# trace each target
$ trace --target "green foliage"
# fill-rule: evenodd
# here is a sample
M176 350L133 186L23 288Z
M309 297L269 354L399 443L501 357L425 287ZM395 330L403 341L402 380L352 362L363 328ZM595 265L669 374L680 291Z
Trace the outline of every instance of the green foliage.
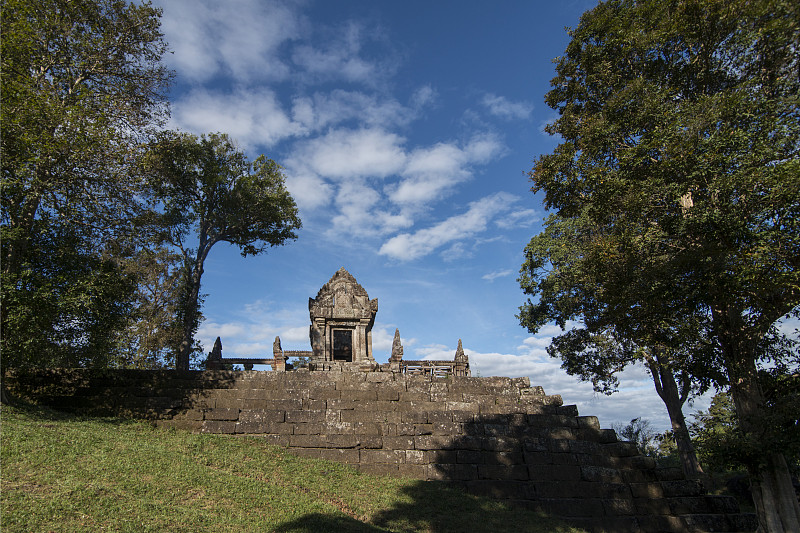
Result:
M118 333L126 322L133 291L131 279L123 264L140 233L142 177L135 162L141 157L141 140L161 124L167 109L165 92L171 74L159 63L166 48L159 30L159 12L146 2L130 5L120 0L4 0L0 15L3 29L0 39L2 113L0 117L2 152L1 220L3 365L102 365L114 360Z
M653 430L651 422L649 420L638 417L631 420L629 424L625 425L619 424L613 424L612 427L617 434L619 438L636 444L639 450L643 455L651 457L659 457L659 449L658 434Z
M553 153L540 156L531 174L534 191L544 191L546 206L557 211L547 220L545 230L530 242L519 281L531 299L521 308L521 323L533 331L551 319L562 325L578 316L594 330L613 327L616 337L674 345L693 330L707 333L712 307L739 309L744 325L762 336L772 323L800 303L800 222L798 218L800 182L797 55L789 51L796 45L798 13L793 2L607 2L585 14L558 66L547 101L560 115L546 130L564 140ZM697 333L688 338L704 341Z
M520 311L520 323L533 332L550 320L563 326L570 320L581 320L590 334L612 334L617 341L648 349L666 347L669 354L688 342L694 360L687 368L680 358L670 358L667 368L686 372L694 382L730 386L743 432L755 440L769 432L768 403L757 372L769 366L757 349L777 321L800 306L800 54L800 4L786 0L610 0L584 14L556 68L546 101L560 116L545 129L562 140L557 149L538 158L530 175L534 192L544 192L546 208L554 210L543 231L529 243L519 282L529 298ZM761 451L773 471L760 471L757 507L767 531L800 526L800 509L781 470L784 450L768 438ZM768 500L780 501L779 510Z
M301 227L295 202L285 187L283 174L279 165L262 154L251 163L225 134L213 134L199 137L168 132L152 145L148 164L156 207L162 214L162 240L178 250L183 259L182 284L184 293L177 312L183 328L182 339L177 358L178 368L188 368L190 355L197 352L194 336L198 325L200 289L204 263L212 247L219 242L226 242L239 248L243 257L264 253L268 247L277 246L296 238L295 230Z
M48 231L38 232L29 249L28 259L21 270L2 276L3 308L3 366L23 368L29 366L68 367L92 366L99 367L114 365L119 331L126 325L131 313L131 307L136 284L135 279L119 269L118 263L82 247L82 242L68 227L48 225Z
M436 531L441 533L514 531L534 533L578 531L544 515L464 493L441 483L365 475L346 465L296 456L259 438L236 438L157 429L144 422L115 419L85 419L32 408L4 407L0 451L3 469L0 509L3 532L53 531L58 532L132 531L141 532L183 531L324 532Z
M184 286L181 268L182 257L162 247L140 249L131 261L125 262L126 271L138 282L132 305L132 312L125 329L121 332L118 350L119 366L129 368L154 369L174 366L174 355L177 351L181 340L181 325L178 318L178 309Z
M690 425L690 431L695 441L697 449L703 463L709 467L712 472L722 472L740 469L747 461L747 457L759 454L758 443L750 438L741 431L733 403L729 393L721 392L714 396L707 412L699 411L693 415L694 420Z

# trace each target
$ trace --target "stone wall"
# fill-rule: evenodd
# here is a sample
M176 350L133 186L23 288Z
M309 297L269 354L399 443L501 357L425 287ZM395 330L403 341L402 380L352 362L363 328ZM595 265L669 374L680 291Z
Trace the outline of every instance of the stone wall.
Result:
M347 463L369 473L455 482L473 493L508 500L564 518L580 526L599 531L753 531L757 526L754 515L740 514L734 498L706 495L700 482L684 479L680 470L657 468L653 459L640 455L634 444L618 441L613 430L601 429L595 416L579 416L575 405L563 405L559 395L546 395L541 387L531 387L527 379L454 377L443 379L386 372L130 371L73 370L7 374L5 382L12 394L34 399L51 407L95 414L146 417L161 426L206 433L256 435L299 454Z

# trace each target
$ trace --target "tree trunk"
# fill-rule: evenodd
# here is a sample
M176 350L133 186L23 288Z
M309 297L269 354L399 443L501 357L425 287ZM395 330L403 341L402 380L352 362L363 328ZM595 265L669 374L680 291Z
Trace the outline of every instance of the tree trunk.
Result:
M784 455L777 453L769 453L766 458L766 463L750 472L751 491L759 519L759 533L793 532L800 531L800 511L797 498L792 485L787 464Z
M657 392L666 406L670 420L683 472L688 479L707 479L706 475L702 469L693 446L682 410L682 406L685 400L681 398L674 375L670 368L657 362L650 357L648 362Z
M765 450L764 460L757 465L748 465L752 495L758 516L760 533L780 533L800 531L800 507L792 483L785 457L776 451ZM761 428L760 421L764 419L761 414L764 404L763 394L753 372L748 376L741 376L736 381L732 380L731 392L742 429L748 434L757 435L763 434L766 428Z
M769 428L764 426L766 403L759 381L755 357L755 348L759 339L750 338L743 326L740 314L729 312L714 314L715 325L722 348L730 384L730 388L740 426L745 434L758 438L769 433ZM800 531L800 508L785 458L781 452L766 449L758 463L748 465L752 494L759 521L759 533L783 533Z
M4 380L0 384L0 405L12 405L9 394L7 392Z
M186 297L183 303L183 313L182 338L176 358L176 370L189 370L190 358L194 344L194 335L196 331L198 314L197 310L203 269L204 258L198 251L198 259L194 262L191 273L187 276L186 282L188 285L186 293Z

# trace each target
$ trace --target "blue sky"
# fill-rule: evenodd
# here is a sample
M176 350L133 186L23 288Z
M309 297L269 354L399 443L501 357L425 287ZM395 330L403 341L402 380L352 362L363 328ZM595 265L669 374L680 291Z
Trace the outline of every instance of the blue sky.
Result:
M407 359L451 359L461 338L475 375L530 376L531 382L577 406L581 414L599 416L603 428L643 415L659 429L668 428L668 418L647 374L640 367L623 373L621 392L609 397L595 395L589 386L567 375L544 350L559 328L547 327L532 336L514 318L524 298L516 280L527 241L539 231L544 214L541 198L531 194L526 174L537 155L551 151L558 143L541 130L555 114L543 101L554 73L553 58L562 54L569 39L564 27L575 27L582 12L596 4L589 1L376 1L162 0L162 27L172 52L165 60L178 76L171 93L172 113L170 127L194 133L222 132L230 134L251 159L262 153L284 166L288 187L299 206L303 227L297 240L255 258L242 258L234 248L218 244L207 259L203 281L205 320L198 334L207 352L220 335L225 356L255 357L271 353L273 337L280 335L284 349L309 349L307 301L342 266L349 270L380 305L372 335L376 360L387 361L395 328L399 328Z

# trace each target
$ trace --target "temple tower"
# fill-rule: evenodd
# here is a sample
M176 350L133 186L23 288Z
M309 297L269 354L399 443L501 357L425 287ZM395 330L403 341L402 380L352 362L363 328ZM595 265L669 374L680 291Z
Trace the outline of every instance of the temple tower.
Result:
M343 266L333 276L319 291L316 298L309 298L310 328L310 340L313 353L311 362L318 368L325 368L334 362L375 363L372 351L372 329L378 308L378 298L370 300L366 291Z

